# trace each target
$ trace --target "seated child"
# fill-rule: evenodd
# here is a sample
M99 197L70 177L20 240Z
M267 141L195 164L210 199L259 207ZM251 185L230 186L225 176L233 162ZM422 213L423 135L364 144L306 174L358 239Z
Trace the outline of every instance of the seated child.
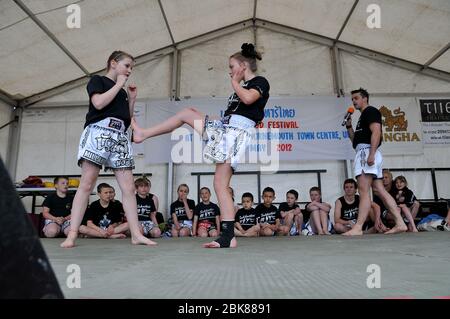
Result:
M45 224L43 230L45 237L50 238L58 237L61 234L67 235L70 229L71 208L72 206L73 197L68 195L68 177L59 176L54 179L54 186L56 190L56 193L50 195L43 201L43 216L45 219Z
M252 237L259 236L260 229L259 222L259 216L255 209L252 207L254 199L252 193L247 192L242 195L242 202L243 208L239 209L236 214L235 219L235 226L234 230L235 236Z
M195 202L187 197L189 193L189 187L185 184L180 184L177 190L178 194L178 199L170 205L170 211L172 218L172 228L171 233L172 237L183 237L190 236L192 231L192 227L193 211L195 207Z
M276 235L280 225L280 220L281 216L278 210L272 203L275 198L275 193L274 189L270 187L266 187L263 191L262 196L264 202L256 207L256 211L259 216L260 230L260 236L271 236Z
M220 210L218 206L214 203L210 202L211 193L209 188L203 187L200 191L200 196L202 201L195 207L194 212L194 219L193 223L192 236L207 237L218 237L220 232Z
M138 219L140 226L140 231L144 236L153 238L161 236L161 232L156 216L156 208L152 197L149 192L150 190L150 184L147 178L141 177L135 180L137 207Z
M280 204L279 210L281 217L281 225L278 231L286 236L289 232L290 235L298 235L302 228L303 224L303 215L300 209L299 205L295 204L298 198L298 192L292 189L286 193L286 202Z
M310 219L308 223L308 227L310 227L313 234L326 235L331 235L330 230L331 232L332 226L328 215L331 209L331 205L327 203L323 203L321 197L321 191L319 187L312 187L310 190L310 196L311 202L307 204L305 208L310 214Z
M394 199L395 199L398 206L401 210L402 215L406 218L405 223L406 221L408 227L408 231L413 232L418 232L415 224L414 219L411 213L411 208L416 200L416 198L412 191L407 187L407 179L403 176L399 176L394 179L396 189L393 195Z
M122 223L123 206L120 203L111 201L112 187L108 184L102 183L98 185L97 189L99 200L93 202L89 205L82 223L84 227L80 226L79 232L89 237L94 237L116 239L126 238L125 232L128 230L128 223Z

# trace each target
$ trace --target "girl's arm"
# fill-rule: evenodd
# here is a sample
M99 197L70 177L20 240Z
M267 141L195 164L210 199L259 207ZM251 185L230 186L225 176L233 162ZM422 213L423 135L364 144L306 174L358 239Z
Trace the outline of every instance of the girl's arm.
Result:
M345 224L343 225L350 223L347 221L345 221L341 219L341 213L342 205L340 201L341 200L336 200L335 204L334 215L334 222L336 223Z
M159 200L157 196L155 195L153 195L153 199L156 211L157 213L159 210Z
M271 225L271 229L275 231L279 228L280 224L280 219L278 218L276 218L276 223L273 225Z
M233 79L232 82L232 86L234 90L242 102L247 105L251 105L252 104L260 98L261 96L260 92L254 89L249 90L242 87L240 85L237 81Z
M104 93L100 94L99 93L95 94L91 97L91 101L94 106L97 110L100 110L109 105L124 85L127 79L127 76L123 75L118 75L116 83L111 89ZM133 104L134 106L134 101Z
M198 216L196 215L194 215L193 222L192 232L192 236L195 237L197 232L197 230Z
M317 203L317 205L319 208L320 209L326 212L329 212L331 208L331 205L327 203Z
M150 218L154 225L158 225L158 223L156 217L156 211L152 212L150 212Z
M193 210L189 207L187 198L186 200L183 200L184 204L184 209L185 207L186 214L189 220L192 220L193 216Z
M177 217L175 213L172 213L173 224L174 224L176 229L179 230L180 228L180 227Z

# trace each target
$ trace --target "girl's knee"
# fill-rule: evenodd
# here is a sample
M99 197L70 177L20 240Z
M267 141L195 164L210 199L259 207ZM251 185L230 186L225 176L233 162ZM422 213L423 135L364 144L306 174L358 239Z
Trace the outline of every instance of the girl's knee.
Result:
M187 228L182 228L184 229L180 230L179 236L182 237L188 237L190 234L190 230Z
M210 231L210 237L218 237L219 234L218 234L217 230L212 230L214 231Z
M90 194L94 188L95 186L95 181L89 181L83 180L85 181L81 181L77 191L79 190L83 192L83 193L87 193Z
M44 235L48 238L53 238L58 236L60 231L58 231L60 230L54 227L50 228L46 228L44 231Z
M156 228L152 229L151 233L152 237L159 237L161 236L161 232L159 228Z

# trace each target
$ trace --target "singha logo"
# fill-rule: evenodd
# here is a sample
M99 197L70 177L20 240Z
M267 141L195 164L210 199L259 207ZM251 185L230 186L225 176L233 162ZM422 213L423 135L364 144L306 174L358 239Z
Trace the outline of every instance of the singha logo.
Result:
M408 122L405 118L405 112L401 111L399 107L392 112L385 105L381 106L379 110L383 118L384 118L382 122L383 126L385 126L386 131L390 131L390 132L394 131L398 132L399 131L407 131L408 126Z

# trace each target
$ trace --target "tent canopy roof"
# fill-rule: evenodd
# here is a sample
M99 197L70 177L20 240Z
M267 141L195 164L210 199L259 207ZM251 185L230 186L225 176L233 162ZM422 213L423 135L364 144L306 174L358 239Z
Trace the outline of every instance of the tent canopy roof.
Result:
M105 66L105 59L113 50L123 49L138 57L166 48L174 48L208 33L246 22L249 28L267 22L328 39L378 52L428 68L439 70L446 76L450 76L450 0L377 0L381 13L381 29L369 29L366 22L371 13L366 11L372 0L195 0L83 0L74 2L70 0L16 0L0 2L0 42L2 48L0 52L0 93L5 98L20 100L103 70ZM81 27L70 29L66 22L71 13L67 11L67 6L73 3L79 5L81 12Z

